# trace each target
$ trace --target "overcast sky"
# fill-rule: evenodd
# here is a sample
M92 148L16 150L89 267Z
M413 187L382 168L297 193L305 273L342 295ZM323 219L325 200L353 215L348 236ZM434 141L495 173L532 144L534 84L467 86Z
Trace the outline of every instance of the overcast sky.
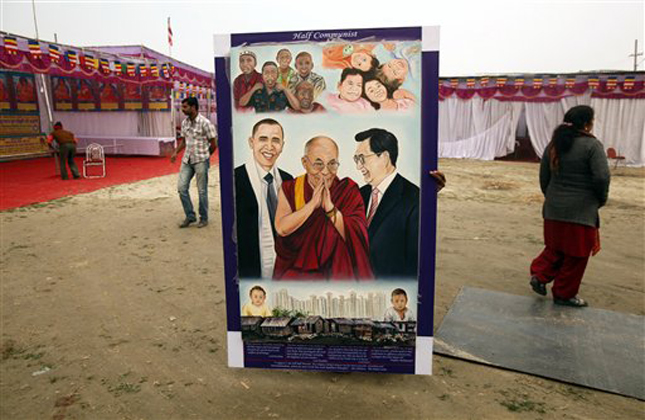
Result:
M573 72L604 69L611 70L632 70L634 42L638 38L640 53L644 44L645 1L445 1L418 1L400 0L376 1L343 0L305 1L301 0L177 1L79 1L35 1L40 38L52 42L56 32L59 42L76 46L141 44L163 53L168 53L166 19L171 17L175 43L172 54L175 58L208 71L213 71L212 34L227 33L398 26L441 25L441 47L440 76L458 76L507 73ZM35 34L31 0L0 0L1 30L33 38ZM641 55L639 70L645 69L645 63Z

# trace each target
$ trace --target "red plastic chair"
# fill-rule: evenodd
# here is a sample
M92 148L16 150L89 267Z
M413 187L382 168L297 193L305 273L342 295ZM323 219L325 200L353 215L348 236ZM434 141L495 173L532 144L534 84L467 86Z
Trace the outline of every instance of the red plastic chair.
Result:
M625 157L618 154L614 148L611 147L607 149L607 157L608 159L612 159L616 162L615 163L614 169L616 169L618 165L619 162L625 160Z

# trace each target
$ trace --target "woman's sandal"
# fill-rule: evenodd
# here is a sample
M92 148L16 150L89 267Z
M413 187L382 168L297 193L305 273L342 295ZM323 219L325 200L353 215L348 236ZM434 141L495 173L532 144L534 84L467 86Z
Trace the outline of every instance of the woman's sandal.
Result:
M559 305L575 307L584 307L588 306L588 302L583 299L576 296L572 298L568 299L563 299L555 298L554 296L554 304Z

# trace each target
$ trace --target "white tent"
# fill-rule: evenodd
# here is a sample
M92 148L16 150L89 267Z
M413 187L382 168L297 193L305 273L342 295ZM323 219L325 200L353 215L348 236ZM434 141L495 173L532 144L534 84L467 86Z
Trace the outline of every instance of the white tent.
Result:
M612 147L624 158L628 166L645 166L645 72L629 73L603 73L548 76L501 76L459 79L449 78L440 80L439 131L439 157L468 158L488 160L508 155L515 150L517 128L526 125L532 146L537 156L541 156L551 137L553 131L562 120L565 112L573 106L583 104L592 106L596 112L594 134L608 148Z

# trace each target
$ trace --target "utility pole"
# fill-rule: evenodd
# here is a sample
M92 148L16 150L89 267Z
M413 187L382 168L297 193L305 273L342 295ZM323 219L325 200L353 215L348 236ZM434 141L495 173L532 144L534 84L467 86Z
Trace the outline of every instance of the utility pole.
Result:
M633 71L637 71L638 69L638 57L643 55L643 52L638 53L638 39L635 40L634 54L630 54L629 57L634 57L634 66Z
M40 72L40 77L42 86L41 88L45 98L45 101L48 113L48 117L49 125L48 130L51 131L53 123L53 115L49 99L48 89L45 80L44 74ZM36 38L39 42L40 41L37 21L36 12L35 0L32 0L32 8L34 23Z
M48 123L49 123L47 131L50 132L53 127L53 116L52 107L49 98L48 87L43 73L40 73L41 87L40 86L41 91L44 95L45 102L47 110ZM32 0L32 8L36 38L38 42L38 46L40 49L40 41L37 20L36 11L35 0ZM60 168L58 156L58 153L55 153L54 156L55 167L55 171L56 175L60 174Z

